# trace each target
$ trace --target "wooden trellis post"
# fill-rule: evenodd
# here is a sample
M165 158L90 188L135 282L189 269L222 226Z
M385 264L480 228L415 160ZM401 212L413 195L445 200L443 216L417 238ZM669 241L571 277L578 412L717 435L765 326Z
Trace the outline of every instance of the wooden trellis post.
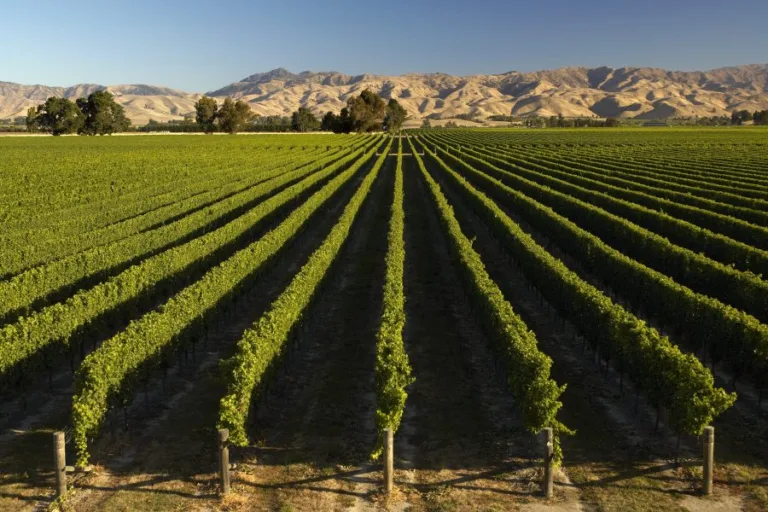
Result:
M713 486L714 460L715 434L715 430L713 426L709 426L704 429L703 440L703 492L706 496L712 494Z
M228 447L229 431L228 429L219 429L217 434L218 442L219 466L219 473L221 489L222 494L225 495L230 492L230 474L229 451Z
M64 432L54 432L53 437L53 446L54 464L56 488L56 497L60 498L66 494L67 488L67 478L66 455L65 445L66 443Z
M385 490L387 493L391 493L394 487L394 453L393 432L392 428L386 428L384 435L384 478Z
M554 449L554 434L552 428L546 428L543 430L544 434L545 449L544 468L544 475L543 490L545 495L548 499L553 497L554 491L554 473L553 469Z

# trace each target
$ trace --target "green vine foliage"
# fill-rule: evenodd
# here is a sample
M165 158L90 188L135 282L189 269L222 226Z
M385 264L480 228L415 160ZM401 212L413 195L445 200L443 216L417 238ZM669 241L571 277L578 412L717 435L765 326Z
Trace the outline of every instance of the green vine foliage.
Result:
M695 136L686 138L686 148L676 144L667 144L658 139L652 143L653 151L649 152L644 144L605 144L605 140L589 142L583 133L572 133L569 142L566 137L557 143L509 144L515 140L509 134L497 133L498 138L487 132L481 135L464 132L438 137L444 142L455 144L471 144L471 149L508 161L544 164L548 173L553 171L562 177L573 178L574 183L589 183L588 188L608 190L617 196L632 200L639 204L671 209L682 218L690 216L692 222L709 220L722 227L729 225L735 228L734 219L740 219L749 223L740 225L756 234L763 229L763 246L765 242L765 226L768 221L768 189L760 178L761 172L751 161L757 154L750 144L736 146L726 142L729 163L697 162L702 153L707 153L708 144L697 141ZM724 153L721 146L716 149L709 147L709 156L719 160Z
M535 335L515 312L497 285L488 274L480 256L473 248L471 242L463 233L450 205L438 185L426 169L422 159L414 152L417 163L437 206L444 226L449 234L462 274L478 310L487 320L494 344L498 347L508 372L508 382L513 396L519 405L526 428L535 434L548 427L553 429L555 436L555 463L560 464L563 458L560 437L575 433L555 418L563 403L559 399L567 386L560 386L549 376L553 360L538 349Z
M291 331L297 324L346 239L355 217L368 194L389 150L390 143L386 147L345 208L341 216L327 237L268 310L254 325L245 332L238 344L235 355L222 363L225 374L227 391L220 403L219 428L229 428L230 440L233 444L243 446L248 444L246 424L256 389L269 377L271 371L279 361L286 347Z
M700 292L715 297L764 321L768 321L768 282L751 272L743 272L690 250L676 245L665 238L628 220L578 198L577 191L560 192L523 177L524 171L509 172L492 165L488 160L473 156L471 151L464 151L463 159L476 162L489 172L533 198L550 206L561 214L577 222L613 245L621 247L628 255L653 268L660 269L680 283ZM633 209L642 208L633 205Z
M60 289L90 277L98 277L105 272L162 249L200 231L249 203L292 181L300 179L343 157L348 151L342 150L327 154L314 151L288 158L280 154L278 158L265 158L257 168L248 169L241 177L207 192L194 194L190 197L130 218L124 222L86 233L78 237L51 237L63 245L69 246L72 239L82 243L92 241L93 247L30 269L0 283L0 320L14 312L29 311L35 302ZM142 226L152 226L191 209L192 213L172 222L148 230ZM118 238L114 243L108 243L111 238ZM109 231L109 237L105 237L105 231ZM51 249L57 254L59 249Z
M756 274L768 275L768 251L758 246L767 244L768 229L762 227L768 220L768 216L764 212L742 209L753 213L756 218L761 214L760 219L747 221L698 207L693 207L646 193L628 190L619 186L610 185L599 179L584 178L575 163L562 164L545 157L539 157L532 153L522 156L501 151L478 150L471 153L512 172L516 171L534 181L593 204L668 238L672 242L696 252L700 252L716 260ZM722 203L712 202L706 206L716 208ZM623 179L622 186L632 182Z
M359 137L332 141L326 136L310 137L311 147L293 150L270 144L270 137L242 144L234 141L215 146L205 141L197 145L184 142L140 144L120 143L110 147L110 151L94 151L96 143L74 143L55 147L42 145L19 152L5 152L10 168L4 168L3 183L21 188L21 196L3 215L3 228L0 234L0 276L12 276L89 249L119 241L129 235L155 227L216 197L216 193L258 177L260 173L275 170L277 166L306 164L350 149L365 141ZM52 174L56 176L56 186L39 195L39 179ZM29 158L29 149L34 152L36 158Z
M731 362L737 376L749 370L758 386L764 386L768 378L768 326L747 313L683 286L664 274L646 266L614 249L597 237L547 206L491 176L477 170L465 160L444 151L444 155L466 172L466 176L487 186L487 190L500 202L514 208L532 225L554 237L561 246L587 269L597 275L617 292L677 331L689 333L691 340L688 344L693 351L706 347L716 360L725 359ZM607 347L600 348L610 354Z
M322 207L344 183L348 182L371 157L375 149L370 149L356 160L349 168L336 176L297 208L277 227L252 244L209 271L200 279L171 298L160 308L141 317L86 358L76 374L73 407L74 438L78 454L77 464L82 467L88 463L89 457L87 438L96 434L110 405L110 400L118 396L140 369L159 364L161 357L175 346L194 341L205 334L205 317L228 299L237 294L239 286L244 280L255 273L283 246L296 235L316 211ZM302 188L284 190L293 196Z
M398 147L393 200L388 235L388 249L386 257L386 273L383 297L383 308L381 322L377 335L377 353L375 371L377 408L376 413L377 442L371 456L375 460L381 456L383 449L383 437L385 429L391 428L396 432L400 424L408 395L406 389L414 380L403 339L403 330L406 322L405 309L404 276L405 253L404 230L404 199L402 157L402 142Z
M295 196L359 158L361 154L372 146L368 145L356 150L269 198L229 223L181 245L155 255L109 279L89 289L84 289L63 302L56 303L6 326L0 327L0 379L7 382L15 382L33 375L45 367L46 362L39 355L49 349L61 352L78 338L78 333L105 313L112 311L152 290L160 282L190 267L213 251L235 240L254 225L281 206L290 202ZM275 178L271 186L289 183L293 179L289 176Z
M700 435L705 427L736 402L736 395L715 387L713 376L696 357L683 353L665 337L613 302L599 290L586 282L538 244L489 198L479 191L435 154L427 149L428 153L438 166L462 188L471 204L500 238L525 275L558 311L574 325L591 344L616 361L621 371L627 372L634 383L645 392L651 402L664 406L668 412L670 426L677 433Z
M744 197L752 193L756 193L756 185L750 185L737 191L727 192L728 187L720 187L726 190L709 190L700 188L688 182L685 186L677 185L669 174L669 168L658 168L642 173L632 172L627 175L627 169L611 163L604 158L601 162L602 169L589 163L586 159L578 162L558 160L544 153L541 161L558 170L565 172L569 171L579 178L574 182L599 184L597 188L610 191L625 190L623 197L634 199L639 203L650 206L662 204L681 216L704 226L709 225L715 231L727 229L738 238L746 236L748 240L757 240L761 231L765 239L765 224L767 216L765 210L768 206L765 190L761 192L762 199ZM656 176L651 179L647 178L648 174ZM698 180L693 181L698 184L703 183Z

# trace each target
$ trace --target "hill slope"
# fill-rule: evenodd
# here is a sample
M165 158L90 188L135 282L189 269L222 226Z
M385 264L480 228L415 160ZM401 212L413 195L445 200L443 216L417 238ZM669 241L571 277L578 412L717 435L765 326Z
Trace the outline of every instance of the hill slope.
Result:
M682 72L651 68L565 68L527 73L510 72L496 75L455 76L444 74L410 74L398 76L361 75L353 76L335 72L304 72L295 74L281 68L265 73L254 74L208 94L218 98L231 97L248 101L256 112L262 115L288 115L300 106L307 106L318 114L341 109L350 97L369 87L385 98L397 98L415 120L425 117L450 118L460 114L471 114L481 118L496 114L585 116L654 118L725 115L734 110L768 110L768 64L721 68L705 72ZM168 88L145 85L106 86L124 106L135 124L144 124L150 119L161 121L181 118L193 111L193 104L199 96ZM52 95L75 98L105 86L82 84L68 88L22 85L0 82L0 119L24 115L27 108Z
M80 84L67 88L36 85L27 86L6 82L0 82L0 119L25 116L28 108L43 102L50 96L65 97L73 100L87 95L97 90L106 89L115 95L117 101L124 106L127 115L135 125L145 124L151 119L158 121L165 121L182 119L184 115L193 111L195 101L202 95L188 93L170 88L138 84L110 86L91 84Z

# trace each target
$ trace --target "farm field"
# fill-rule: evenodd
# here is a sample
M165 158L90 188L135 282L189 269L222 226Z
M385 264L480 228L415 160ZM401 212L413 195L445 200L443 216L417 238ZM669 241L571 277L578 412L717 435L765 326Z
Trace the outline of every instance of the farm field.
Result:
M440 129L410 131L401 137L366 135L139 136L102 138L5 137L0 140L0 510L390 510L768 510L768 305L768 176L768 129L606 129ZM71 474L69 493L54 504L52 432L67 433L67 464L93 470ZM558 468L553 500L541 495L543 449L538 432L553 427ZM715 492L701 496L701 433L708 425L716 428ZM216 429L230 429L233 493L218 496ZM381 444L385 427L395 427L396 492L382 493Z

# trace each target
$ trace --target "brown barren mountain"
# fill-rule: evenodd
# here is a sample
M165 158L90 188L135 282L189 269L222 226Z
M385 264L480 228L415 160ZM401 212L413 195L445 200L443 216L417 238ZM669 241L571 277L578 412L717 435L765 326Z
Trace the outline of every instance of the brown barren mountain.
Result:
M440 73L393 76L365 75L352 76L334 72L304 72L295 74L281 68L265 73L255 74L208 94L217 98L231 97L249 102L254 111L262 115L289 115L300 106L307 106L318 115L342 109L348 99L368 87L385 98L396 98L407 110L411 119L417 120L426 117L445 119L468 114L483 120L492 115L547 116L551 115L653 119L658 118L726 115L735 110L768 110L768 64L720 68L705 72L682 72L651 68L591 68L575 67L526 73L510 72L496 75L454 76ZM158 121L179 120L192 113L194 102L201 96L167 88L145 85L106 86L125 107L134 124L145 124L150 118ZM27 108L53 96L78 97L104 87L90 84L77 85L69 88L21 85L0 81L0 119L25 115Z

